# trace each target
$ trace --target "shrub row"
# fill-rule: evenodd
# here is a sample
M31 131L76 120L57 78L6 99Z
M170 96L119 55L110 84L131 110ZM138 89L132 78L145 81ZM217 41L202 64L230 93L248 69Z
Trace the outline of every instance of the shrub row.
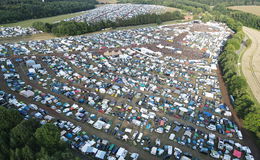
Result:
M171 13L169 12L160 15L154 14L149 14L139 15L130 19L125 20L121 19L120 19L115 22L107 21L103 21L96 23L76 22L72 21L66 22L65 21L53 24L46 23L40 22L34 22L33 27L39 30L46 32L52 33L58 36L63 36L67 35L70 36L83 34L92 32L99 31L106 28L112 28L128 26L140 25L144 24L155 23L159 24L166 21L183 19L183 15L178 11L176 11Z
M239 117L243 119L244 127L251 131L256 135L257 143L260 144L260 106L256 106L256 105L249 92L248 93L249 88L245 78L238 74L238 55L235 51L239 49L242 42L245 36L242 30L242 25L231 18L224 16L219 16L217 19L220 21L224 22L231 28L236 31L234 35L227 42L224 48L222 53L219 57L219 64L221 68L224 81L225 81L229 94L233 97L234 101L233 100L234 107ZM251 41L250 40L246 42L246 45L250 45Z

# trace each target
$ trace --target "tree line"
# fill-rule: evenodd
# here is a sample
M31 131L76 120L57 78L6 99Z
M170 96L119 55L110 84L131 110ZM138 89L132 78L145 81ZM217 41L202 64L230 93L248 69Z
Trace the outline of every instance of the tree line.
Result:
M18 111L13 109L8 109L0 106L0 159L3 160L64 160L75 160L79 159L73 155L66 143L60 140L60 132L58 128L52 124L48 123L44 125L40 125L40 123L34 119L24 120Z
M147 14L139 15L129 19L119 19L114 22L110 21L103 21L96 23L79 22L69 21L67 22L63 21L58 23L52 24L40 22L37 22L33 23L33 27L39 30L46 32L52 33L58 36L63 36L67 35L70 36L83 34L92 32L99 31L106 28L112 28L128 26L147 24L151 23L155 23L159 24L166 21L174 20L183 19L183 15L178 11L174 11L176 12L167 12L163 14L158 15L156 14Z
M47 17L63 14L86 10L95 8L96 3L97 4L96 0L61 0L45 0L43 3L42 0L1 0L0 3L0 24L15 22L23 20L38 18Z
M226 5L221 4L216 6L215 6L212 13L216 15L223 14L228 16L232 18L237 21L241 22L244 25L248 27L254 28L256 29L260 29L260 17L250 13L246 13L241 11L237 11L229 9L228 9Z
M216 16L216 20L226 23L228 26L236 32L227 42L223 50L223 51L219 57L219 64L221 68L223 77L229 93L234 99L234 107L239 117L243 119L244 127L256 134L257 139L257 143L260 144L260 108L255 103L250 94L248 90L249 90L248 85L244 77L238 74L238 55L235 51L239 49L245 35L242 30L242 24L231 18L227 16L223 15ZM250 46L250 40L246 41L246 45Z

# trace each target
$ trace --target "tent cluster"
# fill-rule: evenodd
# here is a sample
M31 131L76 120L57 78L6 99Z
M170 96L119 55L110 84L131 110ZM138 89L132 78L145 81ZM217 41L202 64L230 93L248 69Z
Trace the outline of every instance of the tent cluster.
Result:
M221 47L232 33L224 24L191 22L181 24L130 30L110 32L88 36L82 36L56 39L44 41L31 41L26 43L22 42L14 44L4 44L3 46L10 49L15 54L0 59L2 73L8 87L20 96L33 100L38 107L29 105L33 108L47 107L49 111L67 118L72 118L93 128L98 133L103 132L120 140L124 143L130 143L140 146L151 155L167 158L173 156L178 159L182 157L187 159L196 158L188 151L192 149L215 158L238 158L253 159L250 149L242 143L243 136L236 123L231 120L231 113L228 106L223 101L217 74L217 58ZM64 130L62 139L71 143L76 148L85 154L89 154L101 159L110 158L124 159L130 153L120 146L114 148L104 139L93 138L93 135L81 134L82 126L76 126L67 121L60 121L55 124ZM25 109L20 109L23 115L27 116L31 113ZM40 112L34 115L41 118L45 116ZM158 137L156 140L152 138L155 133ZM120 37L124 35L129 42ZM25 83L23 79L28 80L29 85ZM181 147L172 147L178 143ZM20 104L15 100L12 104ZM207 31L201 32L201 28ZM43 55L37 53L48 53Z
M64 38L57 38L48 40L38 41L34 41L14 43L8 43L2 46L8 48L10 48L12 53L16 55L28 55L32 52L42 53L46 54L50 54L54 52L54 51L64 53L64 52L79 51L84 51L90 49L99 50L104 53L107 49L114 48L124 47L134 45L139 45L155 43L159 40L154 39L150 32L154 32L156 28L149 27L147 28L142 28L127 30L99 33L101 34L94 34L90 36L79 36ZM166 37L162 34L158 33L158 37Z
M149 14L155 13L156 14L164 13L167 8L167 7L157 5L153 5L133 4L107 4L109 5L104 5L95 9L88 11L86 14L70 18L64 20L67 21L71 21L82 22L93 23L103 21L112 21L114 22L119 19L129 19L138 15Z
M23 36L35 34L41 33L42 32L30 27L25 28L19 27L21 26L17 26L15 27L0 27L0 38L15 37L19 36Z

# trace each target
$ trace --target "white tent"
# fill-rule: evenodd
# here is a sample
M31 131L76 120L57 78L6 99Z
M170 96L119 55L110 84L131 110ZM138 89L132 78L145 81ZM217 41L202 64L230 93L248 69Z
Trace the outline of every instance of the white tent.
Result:
M34 92L30 90L24 90L20 92L20 96L21 95L27 98L34 96Z
M232 113L229 111L225 111L224 116L232 116Z
M96 158L103 159L105 158L106 152L101 150L98 150L98 151L95 156Z
M179 107L179 110L183 112L188 112L188 109L183 107Z
M121 147L121 149L120 147L116 154L116 157L124 157L122 158L126 157L128 151L124 148Z

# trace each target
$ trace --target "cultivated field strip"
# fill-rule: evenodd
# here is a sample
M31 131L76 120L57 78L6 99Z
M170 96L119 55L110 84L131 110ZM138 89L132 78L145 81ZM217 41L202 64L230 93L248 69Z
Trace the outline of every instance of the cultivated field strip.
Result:
M243 29L244 31L249 37L252 41L252 42L251 46L247 49L243 55L242 60L242 70L245 77L256 99L260 102L260 70L259 66L260 62L260 32L250 28L244 27Z

